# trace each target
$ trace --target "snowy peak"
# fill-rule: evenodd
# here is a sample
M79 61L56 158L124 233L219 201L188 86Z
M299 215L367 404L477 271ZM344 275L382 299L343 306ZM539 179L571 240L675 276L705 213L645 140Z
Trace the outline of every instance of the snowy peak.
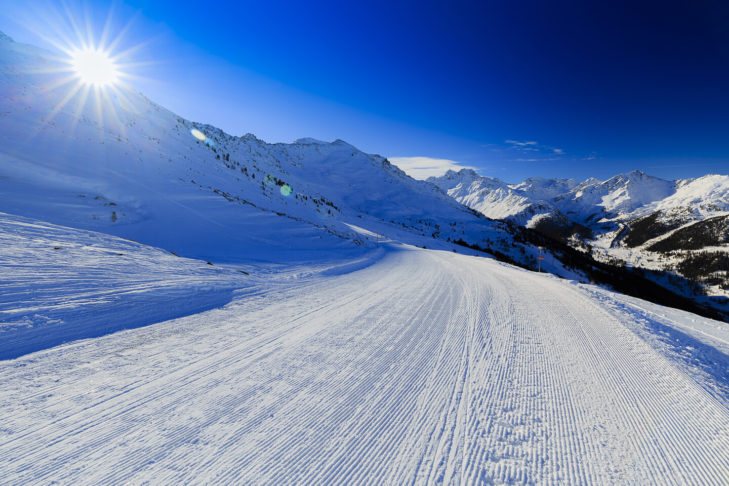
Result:
M314 138L308 137L303 137L305 138L301 138L297 139L293 142L294 144L303 145L329 145L329 142L322 141Z
M643 216L659 210L666 212L693 212L698 219L729 210L729 175L707 175L699 178L671 181L649 175L639 170L617 175L605 180L590 178L580 183L572 179L552 179L537 177L528 178L518 184L508 184L498 179L481 176L471 169L465 169L458 172L450 171L440 178L431 178L427 181L435 184L460 201L492 217L496 217L491 209L480 202L487 200L493 201L511 198L512 202L518 201L511 214L524 210L524 202L552 205L579 223L594 223L598 221L624 221ZM510 216L502 209L499 213L505 218Z
M457 186L469 186L475 182L483 182L487 180L496 180L479 175L474 169L462 169L458 171L448 170L443 176L437 177L431 177L427 179L427 182L434 184L446 191Z
M335 147L353 149L359 151L354 146L343 140L337 139L331 142L322 141L314 138L308 137L304 137L295 140L292 145L305 145L325 147Z
M565 180L555 180L534 178L519 185L511 185L498 179L481 176L471 169L463 169L459 172L449 171L442 177L431 177L427 181L436 185L458 201L472 208L493 219L505 219L528 227L532 227L545 219L563 219L556 208L549 202L542 200L542 195L558 192L560 186L568 186L573 185L573 181Z
M446 173L443 177L450 179L476 179L482 177L474 169L464 168L459 171L449 170Z
M518 184L507 184L502 181L480 176L470 169L457 172L450 171L442 177L428 179L460 202L494 219L505 219L524 226L538 230L552 237L571 240L575 233L580 239L599 240L604 236L604 244L611 246L624 243L634 247L684 225L729 213L729 175L709 175L695 179L671 181L651 176L639 170L617 175L605 180L590 178L581 183L571 179L550 179L538 177L529 178Z
M617 175L609 179L602 184L611 190L623 186L638 189L647 189L654 193L657 190L669 190L673 188L674 182L651 176L639 170L636 170L629 173ZM659 196L660 194L655 194Z
M462 169L459 171L448 170L443 176L437 177L431 177L427 179L427 182L434 184L444 190L448 191L457 187L464 188L470 187L474 192L483 188L491 188L508 189L508 184L498 179L482 176L472 169Z
M708 217L716 213L729 211L729 175L707 175L696 179L687 179L676 181L676 190L674 194L656 203L653 209L666 211L678 208L688 208L698 216Z
M637 170L626 174L619 174L605 181L601 181L592 178L576 186L570 191L554 199L555 204L566 214L581 223L593 223L603 220L612 220L616 218L623 218L648 205L666 198L675 192L675 182L650 176L641 171Z
M511 185L511 188L521 191L529 195L532 199L539 200L549 200L561 194L568 192L578 185L577 181L573 179L550 179L539 177L526 178L521 184Z
M461 203L472 208L493 219L504 219L522 210L526 202L523 196L510 188L508 184L498 179L481 176L472 169L463 169L457 172L450 170L443 176L430 178L426 181L435 185Z

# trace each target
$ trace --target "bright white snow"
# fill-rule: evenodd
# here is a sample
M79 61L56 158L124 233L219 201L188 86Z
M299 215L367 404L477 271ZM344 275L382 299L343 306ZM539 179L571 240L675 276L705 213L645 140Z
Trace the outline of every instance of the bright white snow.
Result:
M145 327L59 346L0 364L0 477L4 484L45 483L101 484L118 483L413 483L558 483L719 484L729 482L729 414L726 375L704 369L708 349L716 370L727 370L726 332L718 323L680 312L661 312L659 325L672 333L668 344L660 340L653 313L662 308L603 291L597 299L590 290L550 276L523 271L482 258L393 245L364 269L337 276L312 276L267 284L258 280L255 293L236 297L224 307ZM676 345L701 347L693 360L676 356ZM702 331L698 337L685 334L687 326Z

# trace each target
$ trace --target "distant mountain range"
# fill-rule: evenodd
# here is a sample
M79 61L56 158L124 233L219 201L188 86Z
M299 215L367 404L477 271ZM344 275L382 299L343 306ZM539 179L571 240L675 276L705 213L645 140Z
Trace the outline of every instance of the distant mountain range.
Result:
M589 250L596 259L618 259L641 268L674 272L701 283L707 295L726 296L729 285L729 175L707 175L699 178L670 181L651 176L639 171L617 175L604 181L592 178L580 183L571 179L530 178L519 184L509 184L494 178L484 177L469 169L458 172L450 171L443 176L427 180L457 200L491 218L507 220L534 230L584 251Z

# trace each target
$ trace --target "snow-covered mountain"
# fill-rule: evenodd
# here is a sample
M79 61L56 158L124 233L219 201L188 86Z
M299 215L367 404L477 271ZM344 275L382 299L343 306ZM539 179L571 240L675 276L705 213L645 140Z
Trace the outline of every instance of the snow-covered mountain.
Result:
M568 192L578 185L578 181L571 179L553 179L538 177L526 178L521 184L511 185L514 190L518 190L528 194L532 199L539 200L548 200L565 193Z
M458 172L450 170L443 176L438 178L430 177L427 182L434 182L449 195L464 204L494 219L505 219L519 215L534 202L520 191L512 189L509 185L498 179L480 176L473 169L463 169Z
M326 249L353 250L364 245L375 245L378 234L419 245L450 247L455 239L483 247L495 246L499 251L513 251L509 230L504 224L487 220L426 183L412 179L381 156L364 153L344 141L324 142L305 138L289 144L268 144L252 135L232 136L215 127L185 120L127 88L102 95L100 105L93 93L85 101L85 92L59 82L65 74L58 74L58 62L46 51L0 38L0 211L129 238L187 256L223 260L258 259L299 260L311 252ZM366 227L370 232L357 231L356 227Z
M618 258L628 263L650 269L676 272L708 285L707 292L712 295L726 295L729 280L721 274L729 247L724 229L729 213L729 175L709 175L694 179L670 181L654 177L638 171L617 175L604 181L591 178L581 183L572 180L531 178L519 184L509 184L465 169L428 180L459 201L492 218L509 220L582 248L589 244L600 258ZM703 263L697 261L695 251L717 251L716 256ZM691 271L691 266L700 266L701 272Z
M679 180L674 182L672 192L668 197L654 201L625 216L622 222L628 222L618 241L630 247L636 247L675 229L697 222L729 213L729 176L723 175L708 175L700 178ZM649 221L653 227L649 229L644 227Z
M584 224L595 225L620 218L635 211L652 202L663 199L671 194L675 183L650 176L640 171L634 171L627 174L620 174L605 181L601 181L591 178L582 183L575 186L569 191L553 198L554 203L569 217Z
M504 219L531 229L535 229L561 240L565 240L574 234L580 234L586 230L576 224L564 215L552 200L576 186L577 182L571 179L554 179L530 178L519 184L509 184L498 179L481 176L471 169L463 169L457 172L451 170L441 177L431 177L427 181L439 187L456 200L493 219Z

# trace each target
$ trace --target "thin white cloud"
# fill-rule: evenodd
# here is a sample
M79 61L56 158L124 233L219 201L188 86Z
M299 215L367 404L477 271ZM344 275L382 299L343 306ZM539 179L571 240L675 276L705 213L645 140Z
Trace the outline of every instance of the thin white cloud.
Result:
M535 141L520 141L509 139L508 139L504 141L506 143L516 147L535 147L539 144Z
M540 144L535 141L521 141L510 139L503 141L512 149L532 155L541 154L551 154L560 156L565 154L564 150L560 148Z
M537 157L533 157L529 158L518 158L514 159L514 161L519 162L547 162L552 161L563 160L559 157L543 157L535 158Z
M458 171L465 168L471 169L475 169L474 167L466 166L456 161L446 159L442 159L420 156L413 157L390 157L387 159L410 176L416 179L424 180L430 177L435 177L443 175L449 170L453 170Z

